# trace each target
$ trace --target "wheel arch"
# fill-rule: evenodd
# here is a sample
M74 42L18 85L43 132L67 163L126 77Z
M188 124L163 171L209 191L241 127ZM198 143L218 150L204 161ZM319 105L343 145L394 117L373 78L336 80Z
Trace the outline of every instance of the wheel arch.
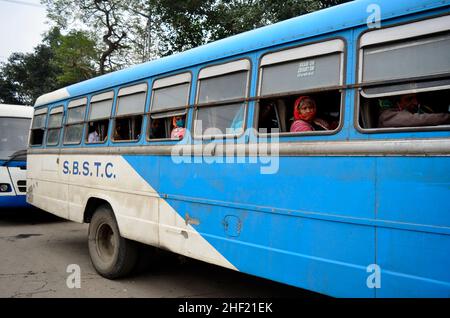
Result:
M102 205L108 205L115 216L114 208L109 199L107 198L102 197L98 196L91 196L87 201L85 205L85 207L83 215L83 223L90 223L93 216L98 207Z

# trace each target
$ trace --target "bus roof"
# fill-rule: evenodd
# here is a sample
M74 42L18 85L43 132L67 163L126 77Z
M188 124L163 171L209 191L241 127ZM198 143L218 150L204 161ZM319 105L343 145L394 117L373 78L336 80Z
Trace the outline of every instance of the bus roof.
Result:
M65 99L91 93L153 76L159 75L205 63L293 41L312 37L363 25L367 23L369 6L374 4L374 0L357 0L304 15L223 39L177 54L141 64L84 81L41 96L36 100L35 107ZM450 0L413 0L403 1L379 0L375 4L379 5L381 10L381 21L426 10L449 6Z
M4 104L0 104L0 117L13 117L28 118L32 118L34 111L33 107L29 106L19 105Z

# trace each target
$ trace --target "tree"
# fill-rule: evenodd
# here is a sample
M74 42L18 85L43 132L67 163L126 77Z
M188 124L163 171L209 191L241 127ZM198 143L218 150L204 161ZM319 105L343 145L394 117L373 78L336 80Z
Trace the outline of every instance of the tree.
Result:
M52 64L53 53L50 47L41 44L36 47L33 53L14 53L9 57L8 62L3 64L0 71L1 84L2 92L1 101L5 103L30 104L34 103L35 99L42 94L56 89L57 85L56 76L60 71Z
M95 41L91 38L87 32L81 31L73 31L65 36L61 36L58 45L53 48L55 53L54 64L59 68L60 73L57 77L57 81L60 86L65 86L85 80L94 77L97 73L95 64L98 60L98 53L95 47Z
M95 63L97 59L97 53L95 49L95 42L85 31L75 31L63 36L58 28L52 28L44 38L42 43L37 46L32 53L14 53L9 57L8 61L0 66L0 101L4 103L25 104L33 104L37 97L65 86L82 81L97 75L97 69Z
M327 7L349 1L350 0L187 0L181 1L163 0L41 0L47 5L49 17L65 30L70 30L71 26L82 23L98 36L99 70L100 74L150 59L183 51L213 41L229 36Z
M97 49L99 53L98 57L99 73L104 74L122 67L131 64L132 60L127 53L131 50L128 40L128 30L135 20L134 13L129 11L127 2L122 0L41 0L47 7L48 17L55 22L57 26L63 30L70 31L73 24L79 27L80 23L89 29L96 37Z
M159 48L160 55L168 55L195 47L213 41L297 16L331 6L343 3L350 0L188 0L182 1L160 0L152 0L153 13L160 19Z

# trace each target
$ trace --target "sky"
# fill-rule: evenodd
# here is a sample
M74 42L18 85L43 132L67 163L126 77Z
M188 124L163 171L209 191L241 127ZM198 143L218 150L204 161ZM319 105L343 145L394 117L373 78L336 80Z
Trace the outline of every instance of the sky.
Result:
M42 39L42 34L49 29L49 25L45 24L47 20L45 6L40 5L40 0L0 0L0 62L5 62L12 52L24 52L22 53L32 52L34 47L38 45Z

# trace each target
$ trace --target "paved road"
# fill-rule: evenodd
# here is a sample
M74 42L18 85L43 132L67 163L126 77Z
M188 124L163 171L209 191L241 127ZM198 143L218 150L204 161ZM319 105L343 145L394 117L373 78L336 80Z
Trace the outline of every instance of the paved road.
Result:
M90 262L87 247L87 235L88 225L69 222L38 210L27 210L23 211L0 211L0 297L65 297L200 297L299 297L303 298L318 297L318 295L296 288L247 275L190 259L181 259L173 254L165 253L160 254L153 264L137 275L124 279L112 281L103 278L96 273ZM69 275L66 271L69 264L78 264L81 270L81 288L68 289L66 282Z

